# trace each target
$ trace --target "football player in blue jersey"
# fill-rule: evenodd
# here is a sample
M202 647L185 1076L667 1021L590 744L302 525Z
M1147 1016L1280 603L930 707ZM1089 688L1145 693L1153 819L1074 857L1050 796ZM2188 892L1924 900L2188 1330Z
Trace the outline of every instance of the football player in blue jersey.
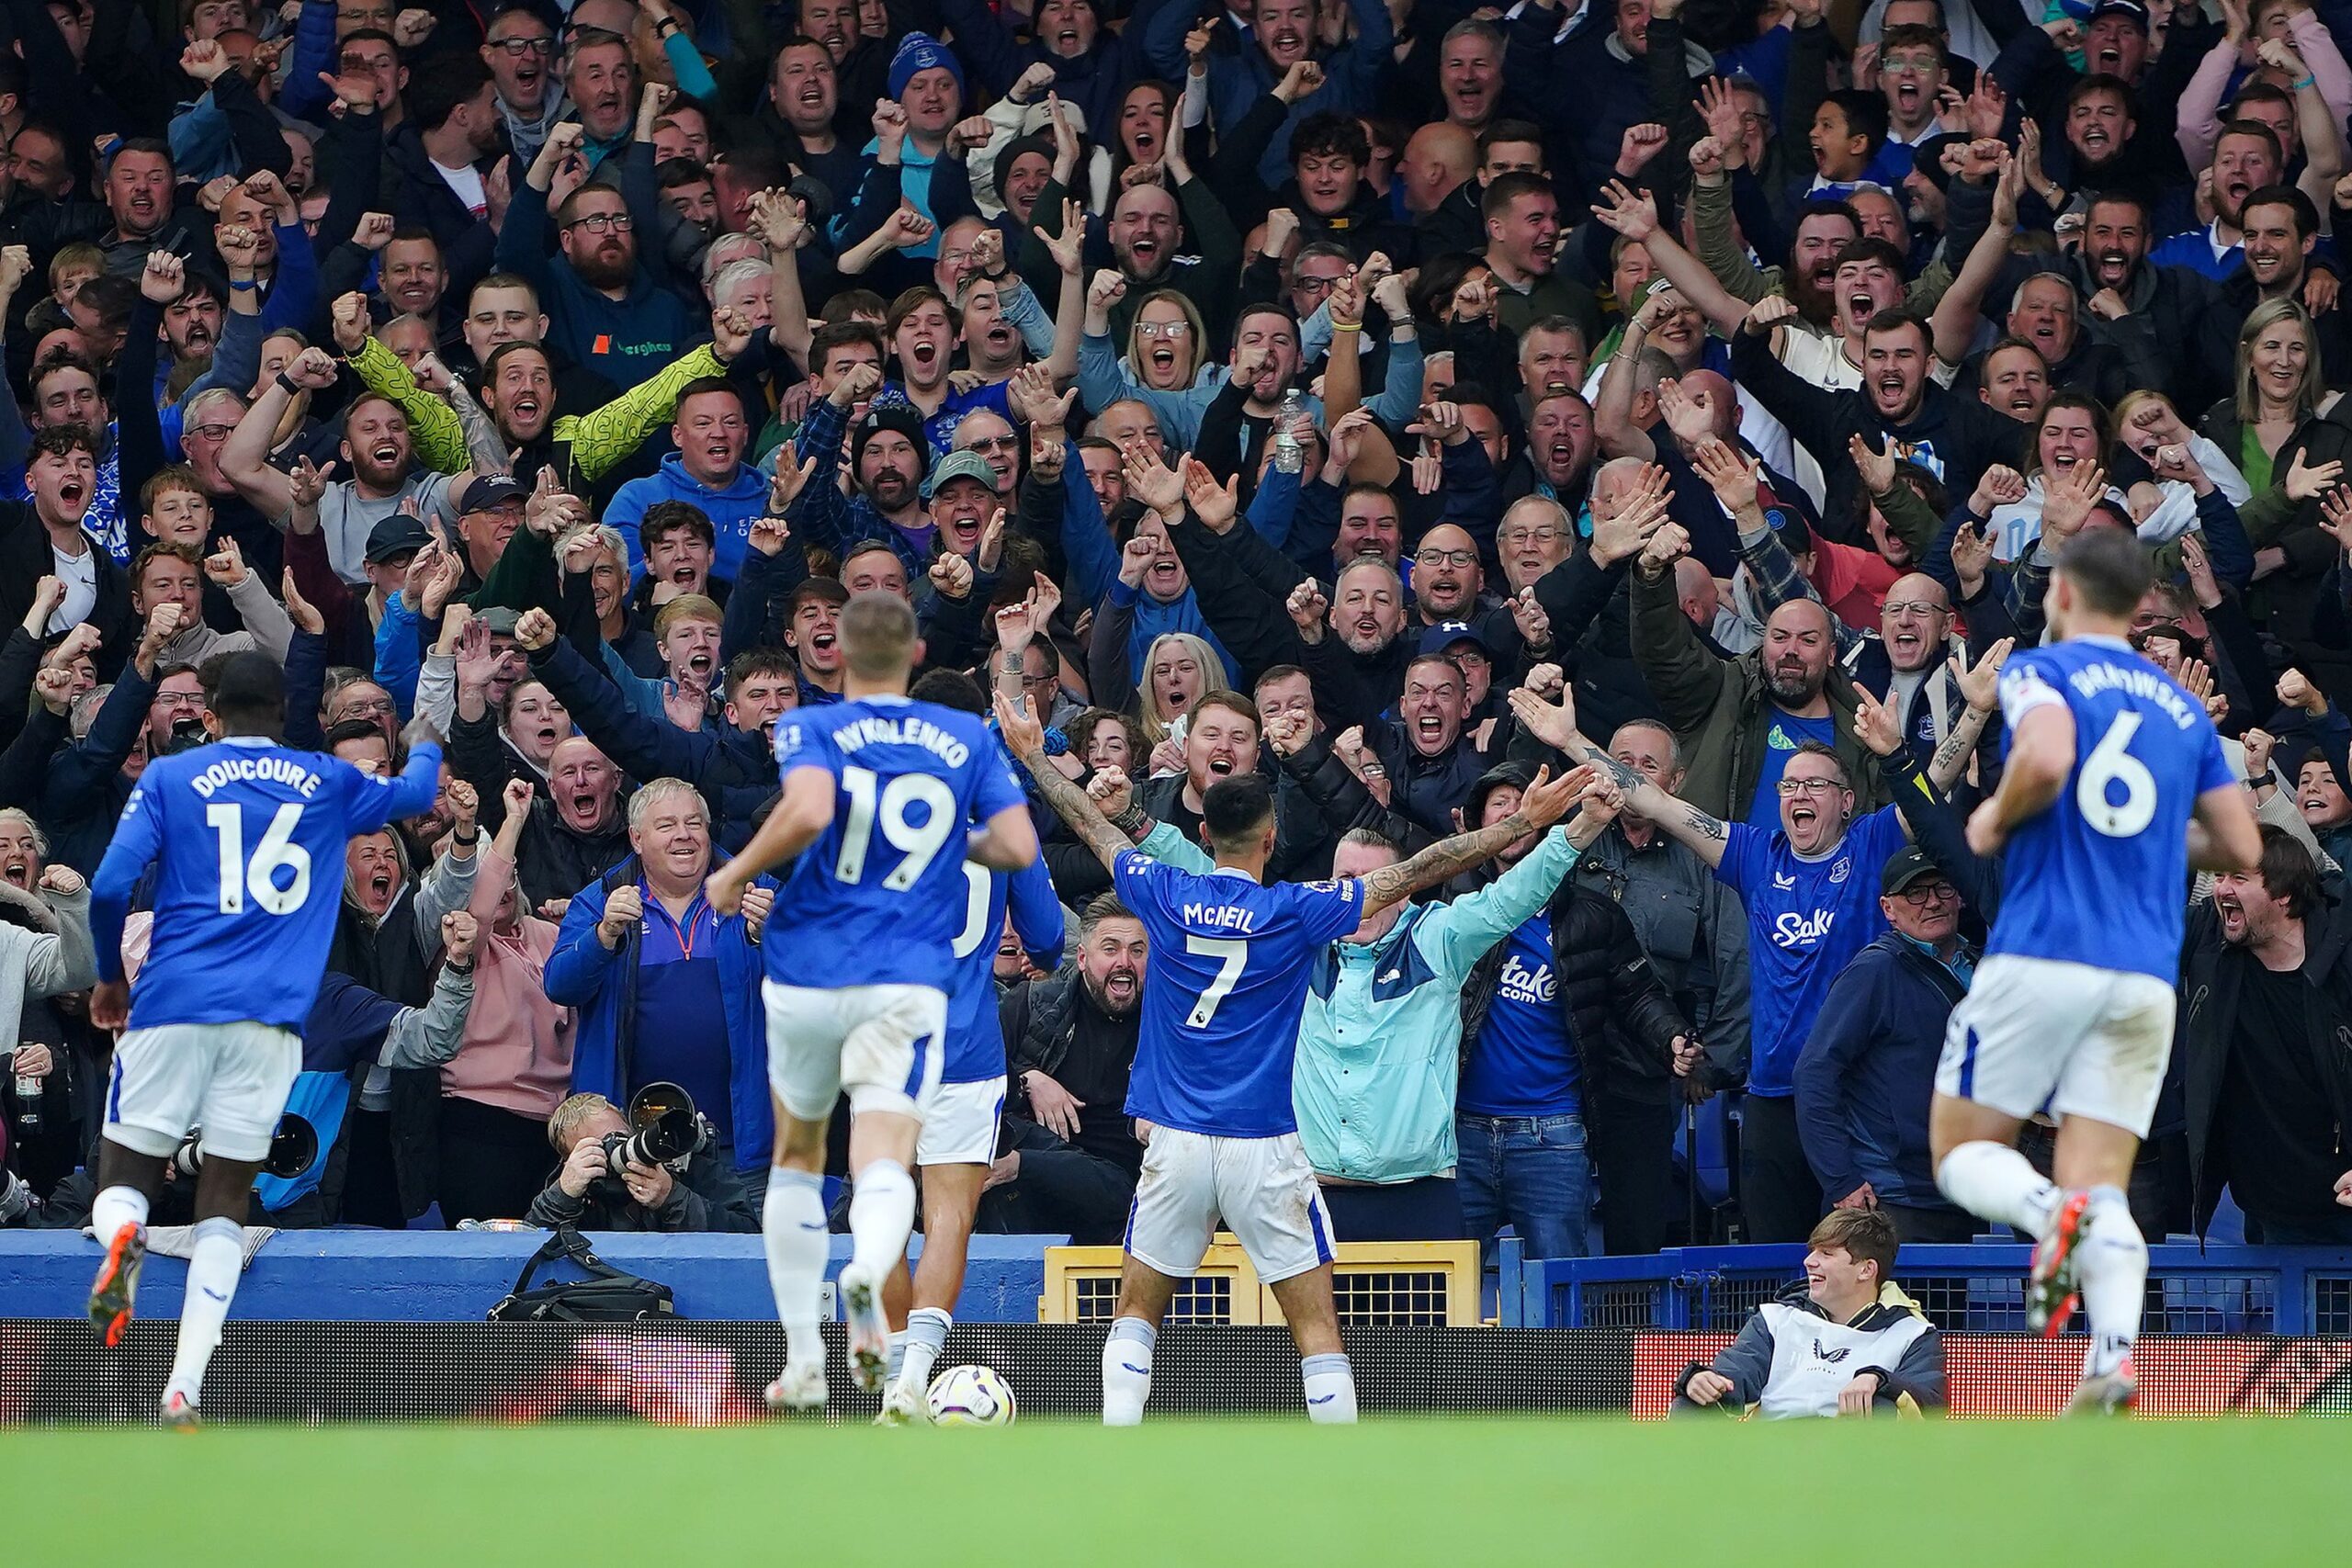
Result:
M786 714L775 728L782 795L744 851L707 879L708 901L721 916L733 913L752 876L791 860L763 946L771 1084L778 1128L763 1226L770 1274L787 1337L787 1367L767 1392L774 1409L820 1409L828 1393L818 1316L828 1244L821 1183L827 1122L844 1089L851 1102L852 1257L839 1278L854 1377L862 1389L880 1391L889 1339L879 1292L904 1256L915 1212L912 1175L924 1099L939 1081L957 931L967 921L966 861L1012 873L1036 860L1037 841L1023 793L982 717L908 698L908 680L922 649L912 609L896 593L870 592L851 597L838 621L844 668L842 702Z
M914 1157L920 1173L924 1240L909 1296L893 1306L892 1365L881 1420L893 1425L926 1420L930 1373L952 1327L952 1308L960 1294L971 1230L995 1154L1007 1087L1007 1064L994 972L999 943L1008 918L1023 948L1043 969L1058 964L1066 919L1042 859L1009 874L966 862L967 904L956 938L943 1069L922 1107L922 1125ZM986 701L977 683L958 671L934 671L913 687L918 697L967 712L984 712Z
M1223 778L1204 794L1202 836L1216 869L1197 874L1152 859L1102 816L1082 788L1046 762L1040 724L1001 694L995 705L1006 745L1028 768L1044 799L1112 871L1120 902L1144 924L1149 942L1139 1037L1126 1109L1148 1141L1126 1235L1119 1306L1102 1357L1105 1425L1137 1425L1148 1396L1156 1334L1180 1280L1194 1274L1221 1216L1280 1303L1301 1356L1306 1404L1315 1422L1352 1422L1357 1398L1332 1300L1332 1233L1317 1183L1296 1134L1291 1070L1315 954L1366 919L1560 820L1592 777L1581 767L1556 780L1540 773L1510 817L1353 879L1261 886L1276 839L1272 791L1254 772Z
M2028 1290L2029 1325L2054 1336L2079 1303L2088 1317L2092 1341L2070 1411L2127 1409L2138 1393L2132 1361L2149 1259L2124 1190L2157 1101L2171 1048L2188 872L2245 869L2260 856L2258 824L2202 705L2129 646L2126 633L2154 575L2146 549L2129 530L2101 526L2082 531L2059 555L2047 597L2053 644L2013 656L1999 683L2009 747L1998 790L1970 817L1968 840L1977 854L2004 854L2004 894L1975 981L1950 1020L1929 1123L1939 1188L1958 1205L2039 1239ZM2046 1106L2059 1120L2052 1182L2042 1179L2013 1145L2023 1120Z
M119 1344L130 1320L145 1245L145 1222L170 1160L192 1129L201 1128L193 1246L174 1363L162 1404L166 1425L198 1425L202 1382L241 1274L248 1199L301 1066L300 1030L317 998L340 901L346 840L431 810L438 794L439 746L420 739L398 779L373 776L344 761L284 745L285 673L269 655L248 650L220 661L202 715L213 742L151 761L129 799L92 886L92 920L100 976L89 1010L94 1024L120 1029L108 1084L92 1230L107 1252L90 1298L90 1317L109 1346ZM153 934L135 987L123 980L122 936L134 892L153 869Z

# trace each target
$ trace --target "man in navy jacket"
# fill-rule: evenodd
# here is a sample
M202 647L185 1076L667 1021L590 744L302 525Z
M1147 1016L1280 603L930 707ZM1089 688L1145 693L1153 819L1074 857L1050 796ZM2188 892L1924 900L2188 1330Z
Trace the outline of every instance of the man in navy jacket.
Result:
M1910 845L1889 859L1882 872L1880 908L1893 929L1864 948L1832 985L1793 1071L1799 1130L1805 1156L1833 1206L1873 1208L1889 1217L1903 1242L1966 1242L1977 1229L1974 1218L1947 1203L1935 1185L1928 1135L1928 1113L1948 1017L1970 983L1977 955L1959 935L1962 895L1947 874L1919 848Z

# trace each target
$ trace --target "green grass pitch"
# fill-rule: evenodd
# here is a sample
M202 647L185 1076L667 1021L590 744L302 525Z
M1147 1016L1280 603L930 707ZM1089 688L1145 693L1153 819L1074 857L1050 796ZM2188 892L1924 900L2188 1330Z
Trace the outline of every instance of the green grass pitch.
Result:
M1600 1419L1385 1418L1343 1431L1282 1420L1162 1420L1129 1433L1038 1419L1001 1431L897 1431L797 1425L692 1430L632 1425L217 1427L191 1436L144 1429L19 1431L0 1436L0 1469L17 1477L7 1560L30 1565L299 1564L310 1568L626 1562L661 1568L808 1562L1223 1567L1227 1564L1673 1564L1839 1563L2309 1564L2345 1561L2341 1489L2349 1435L2339 1424L2310 1418L2201 1422L1650 1423Z

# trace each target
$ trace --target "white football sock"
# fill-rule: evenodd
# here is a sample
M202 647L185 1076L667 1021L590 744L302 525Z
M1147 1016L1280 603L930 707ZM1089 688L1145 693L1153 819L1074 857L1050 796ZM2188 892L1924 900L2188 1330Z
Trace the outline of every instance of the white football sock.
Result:
M1103 1425L1124 1427L1139 1425L1149 1395L1157 1327L1142 1319L1121 1317L1114 1321L1102 1353L1103 1397Z
M2017 1149L1985 1140L1959 1145L1947 1155L1936 1172L1939 1189L1954 1203L1983 1219L2003 1224L2037 1240L2043 1235L2057 1206L2060 1193Z
M763 1213L763 1233L768 1270L780 1320L787 1334L787 1365L796 1369L824 1365L825 1352L819 1328L819 1311L829 1244L822 1198L822 1179L814 1173L772 1167Z
M907 1330L897 1330L888 1335L886 1357L885 1387L895 1386L899 1377L904 1362L908 1339Z
M856 1174L848 1216L853 1243L852 1263L879 1286L904 1256L912 1229L916 1200L915 1184L906 1168L893 1160L876 1159Z
M943 1350L952 1322L951 1314L940 1308L921 1308L910 1312L905 1339L903 1365L896 1382L920 1398L926 1394L933 1366Z
M209 1361L221 1340L223 1324L238 1284L243 1263L243 1228L236 1221L216 1216L196 1224L174 1361L164 1397L180 1393L189 1403L199 1404L203 1380Z
M114 1236L124 1224L135 1224L144 1228L149 1215L150 1204L146 1195L135 1188L118 1185L103 1189L94 1198L91 1213L91 1224L94 1235L102 1248L110 1247Z
M2103 1374L2113 1370L2131 1352L2140 1330L2149 1262L2146 1243L2131 1213L2125 1193L2113 1186L2102 1186L2090 1190L2087 1234L2083 1237L2076 1267L2081 1299L2093 1341L2086 1359L2086 1375Z
M1310 1421L1318 1424L1353 1424L1357 1418L1356 1393L1350 1360L1345 1353L1325 1353L1303 1358L1300 1365Z

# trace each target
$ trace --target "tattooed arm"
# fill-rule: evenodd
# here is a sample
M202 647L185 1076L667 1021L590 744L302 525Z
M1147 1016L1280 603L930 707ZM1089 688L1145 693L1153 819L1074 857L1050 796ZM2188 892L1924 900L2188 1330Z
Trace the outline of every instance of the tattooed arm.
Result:
M1581 795L1593 777L1592 770L1577 766L1555 778L1547 769L1541 771L1524 792L1519 809L1497 824L1445 839L1402 861L1363 874L1366 919L1429 886L1436 886L1496 855L1521 838L1548 830Z
M1950 792L1963 775L1990 716L1989 711L1965 705L1961 714L1953 719L1951 730L1936 750L1928 768L1928 776L1939 791Z
M1027 769L1039 795L1080 840L1087 845L1108 870L1120 853L1133 847L1129 834L1105 818L1084 789L1053 766L1045 752L1042 726L1029 713L1029 702L1024 696L1015 705L1001 694L994 699L1000 731L1007 750Z
M1565 753L1571 761L1586 762L1611 780L1623 794L1623 810L1649 818L1661 829L1696 852L1711 869L1719 866L1729 841L1726 823L1657 787L1636 770L1614 759L1576 728L1572 701L1565 692L1557 706L1522 687L1510 694L1510 710L1524 729Z

